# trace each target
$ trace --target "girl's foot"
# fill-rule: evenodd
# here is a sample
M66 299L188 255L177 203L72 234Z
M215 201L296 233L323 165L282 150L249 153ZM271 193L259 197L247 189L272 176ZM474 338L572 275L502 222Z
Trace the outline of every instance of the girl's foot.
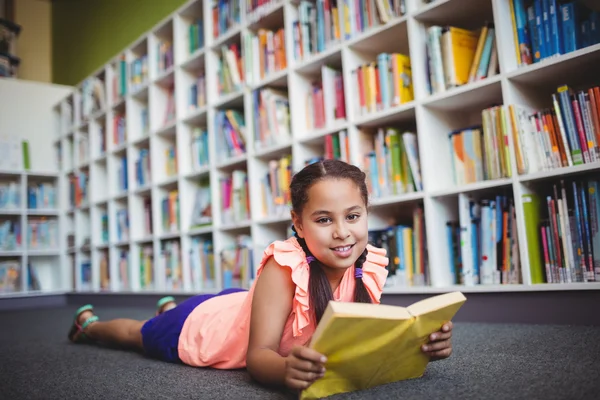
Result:
M87 306L82 308L84 309L75 317L75 320L69 332L69 339L74 342L82 341L90 338L86 334L87 329L98 320L98 317L94 315L92 306Z
M174 298L170 296L162 298L158 301L157 306L157 311L156 315L159 315L167 311L176 307L177 305Z

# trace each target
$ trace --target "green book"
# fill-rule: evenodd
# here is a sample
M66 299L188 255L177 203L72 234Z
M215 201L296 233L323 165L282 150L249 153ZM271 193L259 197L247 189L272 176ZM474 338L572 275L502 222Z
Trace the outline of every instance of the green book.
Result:
M23 140L22 143L22 148L23 168L25 170L30 170L30 165L29 148L29 144L27 140Z
M524 218L527 241L529 264L531 279L533 284L545 283L544 268L542 267L540 235L539 229L540 221L540 208L541 202L539 196L532 194L524 194L522 198Z

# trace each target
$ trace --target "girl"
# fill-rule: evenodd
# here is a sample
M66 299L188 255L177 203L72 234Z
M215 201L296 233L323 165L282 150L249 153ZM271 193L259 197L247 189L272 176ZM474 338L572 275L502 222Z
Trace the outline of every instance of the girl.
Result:
M68 337L74 342L91 341L128 346L139 349L149 356L172 362L184 363L193 366L225 369L246 367L252 377L261 383L286 386L293 389L304 389L325 373L326 357L307 347L311 337L330 300L379 303L387 273L385 251L368 244L367 206L368 194L364 173L358 167L336 160L327 160L307 166L293 177L291 185L293 237L283 241L276 241L267 247L257 271L257 278L250 290L230 289L215 295L201 295L193 297L176 306L170 297L158 303L158 315L147 321L120 319L100 323L90 304L77 311ZM430 342L421 349L434 360L450 356L452 323L448 322L437 332L431 333Z

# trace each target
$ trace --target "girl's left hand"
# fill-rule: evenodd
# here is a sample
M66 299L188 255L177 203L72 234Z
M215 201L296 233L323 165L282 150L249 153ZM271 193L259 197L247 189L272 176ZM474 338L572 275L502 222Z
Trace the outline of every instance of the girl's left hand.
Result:
M439 331L432 333L429 337L430 341L422 346L422 351L429 356L431 361L434 361L447 358L452 354L452 345L451 340L453 324L450 320L449 322L445 323Z

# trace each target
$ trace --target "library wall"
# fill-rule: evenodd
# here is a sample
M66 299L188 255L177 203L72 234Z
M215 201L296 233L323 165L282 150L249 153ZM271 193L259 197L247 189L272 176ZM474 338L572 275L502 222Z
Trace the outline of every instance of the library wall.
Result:
M50 83L52 79L52 41L51 37L52 29L52 3L48 1L36 0L19 0L14 3L14 13L15 23L21 25L22 29L17 41L17 54L21 61L18 72L18 77L22 79Z
M30 162L32 171L56 171L55 154L48 151L52 146L52 135L39 135L44 131L52 128L54 122L52 107L69 93L72 89L66 86L54 85L38 82L28 82L20 80L1 79L0 84L0 93L11 93L11 96L0 96L0 137L17 137L29 141ZM36 118L31 118L32 114Z
M112 58L158 22L179 7L186 0L91 0L85 1L57 0L52 3L52 39L53 55L52 59L53 83L73 85L78 83Z

